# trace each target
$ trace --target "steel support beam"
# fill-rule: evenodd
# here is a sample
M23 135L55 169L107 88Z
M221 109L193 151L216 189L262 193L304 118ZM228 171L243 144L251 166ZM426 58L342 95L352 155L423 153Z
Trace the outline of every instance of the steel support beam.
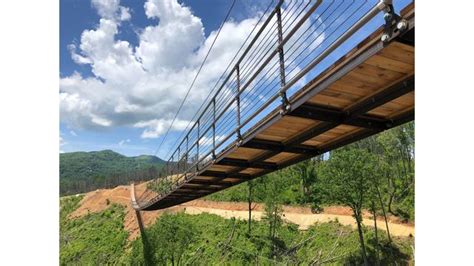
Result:
M196 191L218 191L224 188L228 187L233 184L226 185L215 184L208 184L205 186L197 185L199 186L192 186L196 184L192 184L186 183L179 188ZM217 186L219 187L213 187L207 186L210 185Z
M294 116L308 119L321 121L328 122L332 122L341 124L345 124L353 126L374 129L386 129L388 121L375 117L367 115L358 116L351 118L347 119L347 114L343 111L312 104L307 104L307 103L300 106L288 114L290 116Z
M323 122L296 136L284 144L290 146L299 144L319 135L336 127L341 124L344 124L353 119L367 112L410 92L414 90L414 76L393 85L388 88L365 99L354 105L343 112L346 114L343 120L339 122ZM386 127L388 128L392 127L389 122Z
M313 153L319 150L313 146L305 145L286 146L282 143L277 141L273 141L258 139L252 139L244 144L242 147L257 149L263 150L267 150L276 152L280 153L281 152L285 152L299 154L304 154Z
M204 176L213 177L221 179L230 178L247 179L251 176L247 174L235 173L228 173L216 171L208 170L206 170L199 174L198 176ZM191 181L194 180L193 178Z
M221 165L250 168L265 169L271 170L276 169L277 165L273 163L261 162L250 162L246 160L238 159L224 158L219 161L215 164Z
M416 77L412 76L402 81L392 85L382 91L371 96L363 100L347 110L345 112L349 114L347 119L350 119L365 113L382 105L389 102L410 92L414 90L415 84L415 78Z
M199 179L195 178L191 180L186 184L208 185L216 185L229 186L233 184L233 182L225 181L221 181L213 179L210 180L206 179Z

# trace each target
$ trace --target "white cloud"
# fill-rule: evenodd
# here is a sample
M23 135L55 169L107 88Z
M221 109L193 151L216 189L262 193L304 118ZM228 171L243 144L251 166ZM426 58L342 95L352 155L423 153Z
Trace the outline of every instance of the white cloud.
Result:
M117 19L122 21L127 20L131 18L128 8L121 6L120 5L120 0L92 0L91 2L93 7L96 8L97 11L99 15L100 16L107 19Z
M74 44L70 44L69 46L68 44L68 49L71 55L72 60L76 63L79 64L90 64L93 62L87 58L79 54L77 54L76 50L77 50L76 46Z
M121 140L118 144L119 146L123 146L125 143L129 143L132 141L129 139L124 139L126 140Z
M112 123L113 122L105 118L97 116L98 115L91 114L92 120L92 122L100 126L109 127Z
M212 137L202 136L199 141L199 145L203 147L213 146L213 141ZM215 142L217 146L225 137L224 135L223 135L217 135L215 139Z
M167 69L179 70L188 67L195 67L189 64L189 60L194 56L193 51L201 46L205 39L203 25L200 19L193 15L188 7L182 6L175 0L149 0L144 5L146 14L148 18L159 18L159 24L146 27L140 35L140 44L136 49L136 54L139 59L143 63L143 67L149 71L157 72Z
M156 138L165 133L170 126L173 120L159 119L154 119L147 121L141 121L135 124L134 127L141 128L147 128L143 132L141 136L143 138ZM176 119L172 127L170 130L179 131L185 129L189 122L190 121L180 120Z
M143 129L141 138L156 138L165 133L214 38L218 31L213 32L206 38L202 21L192 13L190 9L174 0L149 0L144 4L145 14L150 20L150 25L138 31L138 45L134 46L128 42L117 38L121 25L121 21L130 19L129 8L120 5L120 0L91 0L101 18L96 28L84 30L77 45L71 44L68 48L75 63L91 66L93 77L83 77L79 72L60 79L60 103L61 121L75 129L98 129L106 127L129 126ZM172 130L183 130L196 112L257 21L256 17L236 22L231 20L224 25L217 41Z
M60 153L64 153L64 151L60 148L64 145L68 143L63 139L63 138L60 132L59 141L60 149L59 151Z
M190 9L180 4L175 0L147 1L144 6L146 14L151 19L152 24L139 32L139 44L135 47L126 41L116 39L120 25L115 14L121 12L120 1L103 1L93 0L93 4L101 17L98 27L83 31L79 45L69 45L71 56L76 63L90 65L94 77L86 78L77 73L60 80L60 100L61 120L74 128L84 128L88 129L117 126L131 126L143 128L142 138L153 138L163 134L184 96L216 33L212 32L208 38L205 37L203 25L200 19L192 14ZM182 125L190 119L204 99L257 20L252 18L239 22L228 22L224 27L202 72L189 96L174 130L185 129Z
M77 133L75 131L71 130L70 133L72 136L77 136Z

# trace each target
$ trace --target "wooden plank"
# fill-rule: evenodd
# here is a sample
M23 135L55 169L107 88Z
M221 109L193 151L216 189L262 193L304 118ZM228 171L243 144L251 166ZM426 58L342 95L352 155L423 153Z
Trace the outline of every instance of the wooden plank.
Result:
M368 112L368 114L380 116L386 118L402 112L408 108L409 109L410 107L414 107L414 93L412 92L407 94L406 94L392 101L378 107Z
M414 92L410 92L392 101L394 102L404 106L413 106L414 104L414 99L415 101L414 94L415 96Z
M362 97L362 96L357 95L350 93L352 92L344 91L339 91L333 90L330 88L328 89L323 91L319 94L329 97L333 97L338 99L342 99L352 101L356 101Z
M324 142L323 141L315 139L311 139L309 140L308 140L304 142L303 143L303 144L307 145L318 146L316 147L322 146L320 145Z
M414 47L404 44L397 42L392 42L387 48L382 50L379 54L385 57L406 63L407 64L414 65Z
M347 136L355 135L359 132L365 131L368 129L360 128L356 128L344 134L342 134L337 137L330 140L323 142L325 143L320 146L327 146L332 144L333 143L337 142L342 139L349 137Z
M365 62L366 64L398 72L408 74L412 73L414 70L414 66L415 65L396 60L380 55L375 55L370 58Z
M397 112L390 114L388 118L391 119L393 119L400 116L401 115L405 113L414 112L415 107L413 106L415 105L411 106L410 106Z
M256 136L257 138L267 140L277 141L281 141L287 139L287 138L319 123L319 122L313 120L302 118L297 117L285 116L279 121L262 132Z
M303 144L308 145L316 145L321 146L334 139L336 139L348 133L359 129L359 128L352 126L344 125L340 125L330 130L311 139L304 142Z
M373 77L377 79L384 80L387 82L390 82L394 80L397 80L406 75L405 73L386 69L381 67L375 66L369 64L363 63L357 67L355 72L368 76ZM412 72L407 72L410 73Z
M209 176L200 176L202 175L198 176L192 179L193 180L211 180L215 177Z
M270 162L279 164L284 161L294 158L298 156L298 154L282 152L272 157L271 157L264 161L266 162Z
M377 88L375 87L366 86L366 84L361 82L359 84L355 84L355 82L348 82L342 79L338 80L340 81L334 83L327 89L325 90L344 93L349 93L352 95L363 97L377 90Z
M346 77L362 82L370 84L377 87L381 87L385 85L392 80L386 80L382 78L375 77L370 74L366 74L362 71L350 71L346 76ZM401 73L399 77L402 77Z
M262 171L262 169L252 168L247 168L243 170L238 173L247 174L248 174L252 175L257 173L261 171Z
M240 147L237 149L232 153L227 156L227 158L240 159L244 159L249 160L258 156L264 152L264 151L257 149L242 147Z
M232 166L218 165L215 164L211 166L208 170L215 171L226 172L226 173L231 171L237 168Z
M308 102L312 104L316 104L335 108L341 109L345 108L351 104L353 103L353 101L345 99L334 97L327 96L320 93L316 95L308 101Z

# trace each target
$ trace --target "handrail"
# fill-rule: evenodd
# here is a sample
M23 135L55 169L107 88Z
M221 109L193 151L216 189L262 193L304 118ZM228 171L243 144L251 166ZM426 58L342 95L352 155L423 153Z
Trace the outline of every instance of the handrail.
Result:
M193 125L180 142L166 164L161 170L159 177L153 182L161 182L162 178L169 179L174 176L181 175L175 180L171 180L171 186L150 199L145 199L144 205L135 199L135 191L132 183L134 208L146 208L167 195L193 177L199 174L212 162L216 159L219 150L225 143L232 147L241 144L241 130L251 125L251 121L264 111L278 99L281 98L281 112L284 113L291 109L286 96L288 90L352 36L378 14L391 5L392 0L381 0L374 5L360 17L352 25L320 52L296 74L287 81L285 75L290 72L285 68L294 67L290 65L286 66L284 46L296 35L322 3L322 0L316 0L313 4L304 6L310 6L308 10L302 9L301 12L305 12L292 27L288 26L289 31L283 37L281 12L291 12L282 8L284 0L280 0L271 12L243 53L234 65L221 85L202 111ZM255 104L255 110L242 118L241 114L241 108L249 108L241 105L241 98L246 91L260 89L253 83L268 66L273 59L279 59L278 67L280 80L278 89L259 106ZM242 63L251 49L273 19L276 19L278 40L274 48L270 48L270 53L258 63L256 69L250 69L244 77L240 76L240 68ZM224 126L230 118L235 119L236 126L226 132L224 127L224 135L216 135L216 125L225 120ZM335 31L344 25L356 12L355 11L344 21L340 22ZM216 114L216 104L220 100L220 111ZM237 88L229 88L235 78ZM308 31L304 31L295 41L296 42ZM212 148L206 147L207 142L212 142ZM320 44L310 52L312 53L322 46ZM212 141L206 136L211 132ZM232 105L236 105L236 110L231 110ZM366 1L357 8L364 7ZM329 16L325 20L332 20ZM246 111L253 111L252 107ZM351 4L346 8L352 8ZM207 115L209 119L203 119ZM331 25L337 20L335 18ZM297 55L294 60L301 55Z

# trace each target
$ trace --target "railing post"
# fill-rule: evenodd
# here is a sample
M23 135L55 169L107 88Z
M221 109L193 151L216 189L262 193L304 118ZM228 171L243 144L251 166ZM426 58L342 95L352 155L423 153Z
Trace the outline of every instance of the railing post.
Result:
M240 147L241 142L242 144L242 139L240 127L241 125L240 100L241 81L240 78L240 68L238 64L236 65L237 87L236 101L237 107L237 113L236 111L237 119L237 143Z
M290 107L290 105L287 98L286 92L284 89L286 82L285 68L284 59L283 38L282 23L281 12L281 8L282 7L278 6L276 11L277 19L277 23L278 45L279 62L280 76L280 84L281 82L280 90L279 94L281 98L282 106L280 112L281 114L285 114L289 111Z
M178 157L177 167L179 173L180 171L181 158L180 151L180 146L178 146L178 154L177 159Z
M213 142L212 159L214 160L216 159L216 155L215 151L216 147L216 137L215 133L216 115L216 108L215 99L214 97L212 102L213 104L213 121L212 126Z
M197 155L196 168L196 172L199 171L199 148L200 144L199 146L200 138L200 120L198 120L197 123L197 144L196 142L197 148Z
M170 160L172 165L171 166L171 170L170 168L171 172L170 170L171 173L170 173L172 177L175 173L175 167L174 163L175 159L174 158L174 153L171 158L171 160Z
M189 157L189 131L188 134L186 136L186 151L185 158L186 156L185 163L185 178L187 181L187 173Z

